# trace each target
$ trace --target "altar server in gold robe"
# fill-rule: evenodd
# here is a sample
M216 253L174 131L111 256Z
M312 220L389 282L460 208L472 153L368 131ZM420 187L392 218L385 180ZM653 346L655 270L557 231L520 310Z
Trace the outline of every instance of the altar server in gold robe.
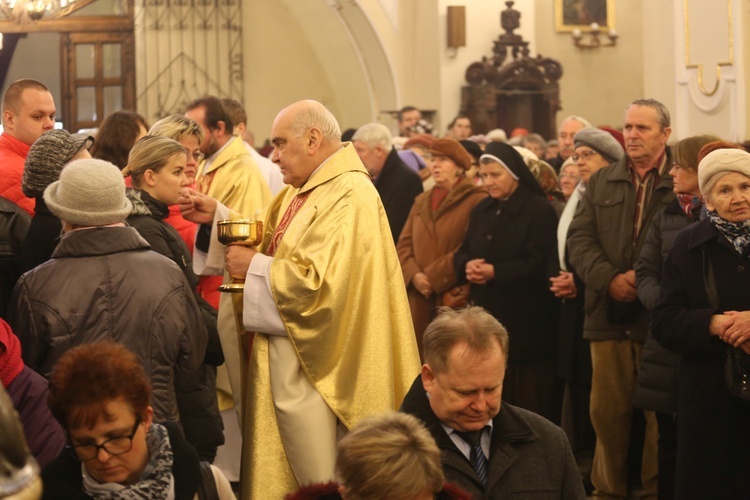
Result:
M398 408L420 366L405 287L385 211L371 180L351 143L341 143L339 126L332 114L317 101L300 101L279 112L272 126L273 160L279 166L288 186L273 201L265 213L263 244L257 249L238 246L222 248L216 239L215 222L231 215L227 208L204 195L192 192L181 198L183 214L192 220L213 226L209 251L196 253L196 267L221 270L226 257L226 268L231 276L245 278L243 321L248 331L255 331L245 385L243 428L242 498L278 498L304 484L333 479L336 439L367 415Z

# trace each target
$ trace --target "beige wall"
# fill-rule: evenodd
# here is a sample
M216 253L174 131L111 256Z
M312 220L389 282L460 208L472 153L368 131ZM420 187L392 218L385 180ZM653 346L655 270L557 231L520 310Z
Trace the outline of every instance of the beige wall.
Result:
M470 64L480 61L484 55L491 58L494 42L504 31L500 25L500 12L506 8L504 2L485 0L439 0L438 5L438 20L437 29L440 35L436 50L439 55L440 73L439 87L441 95L435 129L442 134L446 130L446 126L459 111L461 102L461 88L467 84L465 80L465 71ZM447 48L447 9L448 5L464 5L466 10L466 46L455 50ZM521 13L520 28L514 32L529 41L532 54L536 54L535 32L538 25L535 21L535 8L532 0L520 0L512 7Z
M644 24L643 5L667 3L671 0L615 0L615 27L620 36L616 47L582 50L575 47L569 33L556 33L553 4L551 0L535 0L536 12L536 42L535 51L545 56L556 59L562 64L564 74L560 81L560 93L562 109L558 114L559 119L571 114L581 115L596 125L621 126L624 108L632 100L644 96ZM654 18L653 23L669 24L665 18ZM654 78L662 78L660 69L656 74L650 75ZM661 31L655 30L655 36Z
M744 73L747 67L742 33L747 14L741 0L673 0L675 25L674 48L675 74L674 103L675 115L673 122L675 139L702 133L713 133L731 141L742 141L746 136L746 94ZM722 66L717 80L717 66L720 62ZM686 58L688 53L691 65L687 64ZM699 82L701 75L703 86ZM702 67L688 67L697 65Z
M342 128L368 121L372 113L370 86L363 71L362 62L349 34L335 12L322 0L299 1L289 0L256 0L243 4L243 21L245 72L245 104L249 117L249 127L255 134L258 147L269 135L272 122L278 110L297 100L310 98L321 101L339 118Z

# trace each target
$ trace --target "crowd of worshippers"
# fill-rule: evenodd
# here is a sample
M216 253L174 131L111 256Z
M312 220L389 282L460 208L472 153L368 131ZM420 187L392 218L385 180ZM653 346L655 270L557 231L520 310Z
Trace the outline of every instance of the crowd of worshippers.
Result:
M440 135L413 105L399 110L397 133L377 122L342 132L335 117L317 101L297 101L278 112L266 148L255 149L242 103L206 95L152 124L134 111L114 111L96 130L73 133L55 127L56 106L43 83L25 78L10 85L3 96L0 144L0 377L18 416L31 457L0 473L0 484L50 498L459 498L586 498L750 498L750 209L750 152L709 133L671 140L670 113L660 101L646 98L623 102L623 123L595 127L580 115L563 118L552 141L522 128L473 135L469 117L458 115ZM259 245L221 244L219 223L230 218L254 221L261 237ZM219 285L244 282L244 293L220 293Z

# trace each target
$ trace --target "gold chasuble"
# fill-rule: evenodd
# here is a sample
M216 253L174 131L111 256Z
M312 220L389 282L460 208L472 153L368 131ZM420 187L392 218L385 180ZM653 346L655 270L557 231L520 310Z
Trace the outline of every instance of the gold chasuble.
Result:
M276 197L266 212L262 252L266 251L281 219L295 196L309 192L309 196L291 220L277 243L270 269L271 291L288 335L305 375L339 421L349 429L366 416L398 408L414 379L420 372L420 365L404 282L385 211L375 187L351 144L346 142L300 189L288 187ZM269 371L269 336L259 332L254 339L249 362L243 429L242 499L279 499L299 487L286 456L276 418ZM309 449L309 460L316 460L316 450Z

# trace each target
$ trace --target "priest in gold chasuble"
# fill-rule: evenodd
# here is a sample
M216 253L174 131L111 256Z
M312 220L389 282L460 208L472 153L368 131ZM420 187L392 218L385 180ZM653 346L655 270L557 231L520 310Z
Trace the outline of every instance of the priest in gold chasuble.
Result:
M265 213L263 244L256 250L233 245L226 249L226 267L231 276L246 277L243 316L246 329L255 331L244 388L242 488L241 498L281 498L302 484L332 480L336 439L367 415L398 408L420 366L406 292L387 217L375 187L351 144L340 142L340 131L334 117L319 102L302 100L281 111L272 126L273 161L279 165L288 187L277 196ZM205 265L220 267L218 245L213 236ZM198 197L183 206L186 216L201 211L204 198ZM214 223L229 214L220 204L214 211L206 209L202 223L209 214Z

